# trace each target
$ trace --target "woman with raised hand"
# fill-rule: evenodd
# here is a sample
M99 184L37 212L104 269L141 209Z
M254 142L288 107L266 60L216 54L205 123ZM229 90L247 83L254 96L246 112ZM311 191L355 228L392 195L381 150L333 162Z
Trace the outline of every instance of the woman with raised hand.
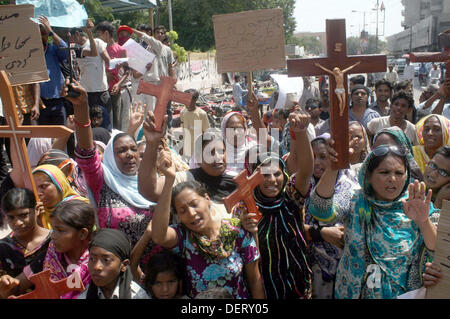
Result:
M421 287L421 271L424 264L423 257L435 249L438 213L431 204L432 191L426 193L425 184L417 181L410 183L410 171L407 156L403 150L395 146L381 145L372 150L366 159L359 173L360 190L349 190L350 195L346 201L336 202L334 198L334 186L338 172L329 167L311 194L309 211L318 221L332 222L338 218L342 219L345 227L344 250L338 266L334 294L337 299L354 299L358 298L377 299L389 299ZM337 161L335 151L329 147L330 160Z
M238 203L232 210L234 216L241 218L246 229L252 232L257 240L261 255L260 268L263 279L265 293L268 299L311 299L311 270L308 264L307 255L307 245L303 211L305 202L309 195L313 170L313 155L307 132L310 121L310 115L304 112L300 113L294 112L289 115L292 142L290 146L296 148L297 158L297 172L288 177L286 164L277 154L271 153L258 154L256 163L251 164L250 175L259 169L264 176L264 181L254 189L253 194L258 209L262 216L259 221L255 220L256 214L248 212L247 208L243 202Z
M165 164L163 168L165 181L152 221L152 238L155 243L169 249L175 248L186 259L187 293L189 297L194 297L200 292L210 287L224 287L236 298L242 299L253 298L264 298L264 292L258 266L259 253L253 236L242 228L241 223L237 218L225 219L213 217L210 197L204 188L196 181L181 183L174 187L175 171L169 153L165 153L163 159ZM180 224L169 226L171 206L176 213Z
M132 246L139 240L151 218L154 204L141 196L138 191L137 174L141 160L136 142L133 137L125 133L118 133L112 136L106 147L102 161L97 151L93 138L89 115L89 108L86 91L75 81L71 84L73 90L79 93L78 97L65 96L74 106L74 117L76 138L78 143L75 150L76 160L84 175L95 200L94 204L97 208L98 221L100 228L114 228L125 232L130 241Z

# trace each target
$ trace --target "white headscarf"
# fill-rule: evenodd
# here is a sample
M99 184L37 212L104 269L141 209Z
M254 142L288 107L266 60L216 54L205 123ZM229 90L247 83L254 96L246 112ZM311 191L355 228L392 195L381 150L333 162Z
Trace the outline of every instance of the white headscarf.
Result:
M102 166L103 168L104 181L112 190L118 194L131 205L143 209L147 209L156 204L145 199L138 191L138 175L126 175L121 172L117 166L114 155L113 147L114 137L121 131L117 131L112 134L111 138L106 147L104 154Z

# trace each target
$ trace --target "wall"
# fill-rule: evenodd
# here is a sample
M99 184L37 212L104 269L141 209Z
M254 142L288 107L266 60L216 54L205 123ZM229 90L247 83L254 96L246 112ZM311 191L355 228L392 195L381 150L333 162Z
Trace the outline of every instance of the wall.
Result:
M187 61L177 66L175 70L178 78L177 87L179 90L196 89L200 91L206 90L214 86L220 86L222 82L221 74L217 73L217 64L215 54L210 52L204 53L199 53L189 52L188 55Z

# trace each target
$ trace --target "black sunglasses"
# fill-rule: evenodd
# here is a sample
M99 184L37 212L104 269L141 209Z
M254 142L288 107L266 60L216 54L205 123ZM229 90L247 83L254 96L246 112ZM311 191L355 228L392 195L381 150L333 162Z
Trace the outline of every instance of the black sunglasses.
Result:
M377 157L383 156L391 152L396 155L403 157L406 155L404 151L400 149L396 146L381 145L372 150L373 155Z
M436 170L437 170L440 175L444 177L448 177L450 176L450 172L446 170L442 169L441 169L433 162L429 162L428 165L431 169Z

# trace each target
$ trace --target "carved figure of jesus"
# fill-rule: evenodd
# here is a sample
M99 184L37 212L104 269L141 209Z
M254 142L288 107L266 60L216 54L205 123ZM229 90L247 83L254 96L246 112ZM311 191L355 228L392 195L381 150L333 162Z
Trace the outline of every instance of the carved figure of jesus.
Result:
M346 96L345 88L344 83L344 74L352 69L361 63L362 62L358 62L344 70L340 70L340 68L339 67L335 67L332 71L324 67L318 63L315 63L316 66L322 69L328 73L334 76L336 83L336 87L335 92L338 98L339 102L340 117L341 116L343 116L344 111L346 104L345 98Z

